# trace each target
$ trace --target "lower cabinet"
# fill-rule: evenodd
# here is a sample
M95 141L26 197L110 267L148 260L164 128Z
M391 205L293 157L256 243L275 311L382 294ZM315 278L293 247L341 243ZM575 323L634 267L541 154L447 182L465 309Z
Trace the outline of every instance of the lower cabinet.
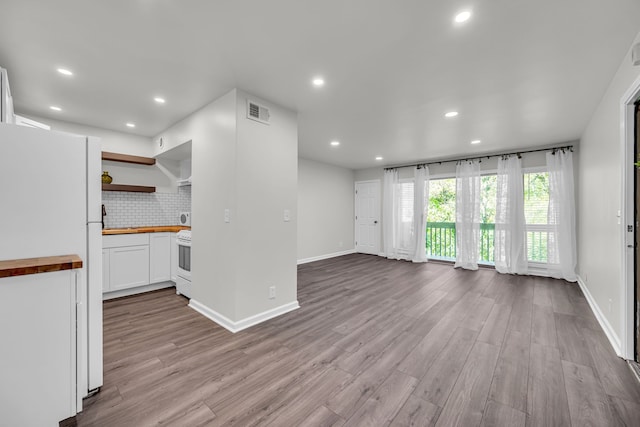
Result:
M173 265L173 258L177 258L177 254L174 255L175 233L165 232L146 233L103 236L103 293L111 292L174 280L175 274L175 269Z
M0 278L0 379L0 426L58 426L59 422L76 415L78 399L76 359L79 355L76 346L76 333L77 307L76 303L77 273L69 270L21 276Z
M177 271L178 263L178 256L177 233L170 233L170 255L171 259L170 264L170 271L171 281L176 282Z
M103 292L108 292L110 289L110 249L106 248L102 248L102 267L103 265L102 272L103 275L102 280L102 286Z
M156 283L171 280L171 244L170 234L172 233L164 232L150 234L150 283Z
M110 283L110 291L117 290L146 285L150 283L149 257L150 251L149 245L143 246L133 246L118 248L112 248L110 251L110 263L109 267Z

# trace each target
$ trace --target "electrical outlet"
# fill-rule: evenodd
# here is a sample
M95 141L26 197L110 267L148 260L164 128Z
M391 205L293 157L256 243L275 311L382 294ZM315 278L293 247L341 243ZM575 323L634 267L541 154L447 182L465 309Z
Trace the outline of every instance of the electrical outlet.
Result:
M276 287L274 286L270 286L269 289L269 299L275 299L276 297Z
M343 247L343 243L344 242L340 241L339 240L338 245L341 249Z
M230 209L225 209L224 212L224 221L225 223L229 223L230 221Z
M290 221L290 211L289 209L285 209L284 212L284 221L286 222Z

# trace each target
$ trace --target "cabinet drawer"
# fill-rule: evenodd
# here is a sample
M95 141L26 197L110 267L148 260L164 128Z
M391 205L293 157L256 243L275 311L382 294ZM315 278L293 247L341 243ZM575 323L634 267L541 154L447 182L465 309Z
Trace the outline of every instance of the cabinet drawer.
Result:
M109 235L103 236L103 248L110 248L121 247L134 246L149 245L149 233L140 233L137 234Z

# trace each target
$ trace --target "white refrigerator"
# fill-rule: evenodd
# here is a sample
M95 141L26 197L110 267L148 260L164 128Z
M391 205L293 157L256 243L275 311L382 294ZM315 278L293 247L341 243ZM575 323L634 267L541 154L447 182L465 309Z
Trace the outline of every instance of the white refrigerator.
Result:
M103 385L102 338L102 275L101 144L98 138L82 136L0 123L0 260L28 258L72 254L78 254L83 262L78 289L77 316L77 374L78 410L81 410L81 398ZM37 384L33 392L37 394Z

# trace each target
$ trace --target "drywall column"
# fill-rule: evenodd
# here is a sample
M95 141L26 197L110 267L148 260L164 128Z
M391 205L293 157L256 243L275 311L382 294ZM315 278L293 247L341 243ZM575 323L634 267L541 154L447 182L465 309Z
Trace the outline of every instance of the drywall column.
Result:
M236 201L235 224L236 298L237 321L242 321L258 314L270 311L297 307L297 164L298 160L297 141L297 117L295 113L237 90L237 94ZM264 124L247 118L247 98L267 107L270 112L270 124ZM269 287L275 287L275 298L269 299Z
M296 243L297 193L297 120L294 112L234 89L154 138L162 138L167 149L189 140L192 144L192 295L191 306L228 329L238 330L297 307ZM269 125L247 119L247 98L269 108L271 116ZM270 287L275 287L275 298L270 298ZM285 209L290 219L285 222Z

